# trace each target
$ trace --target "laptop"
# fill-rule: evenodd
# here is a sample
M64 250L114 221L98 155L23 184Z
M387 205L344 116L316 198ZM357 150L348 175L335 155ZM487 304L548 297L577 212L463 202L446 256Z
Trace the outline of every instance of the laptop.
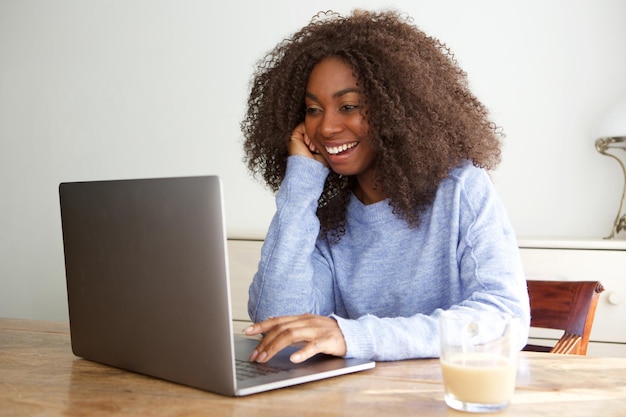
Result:
M292 364L288 358L297 347L288 347L266 364L251 363L247 360L258 341L233 334L222 182L218 176L140 179L60 183L59 190L72 350L77 357L228 396L242 396L372 368L375 362L319 355L301 364ZM253 368L242 371L238 370L240 365Z

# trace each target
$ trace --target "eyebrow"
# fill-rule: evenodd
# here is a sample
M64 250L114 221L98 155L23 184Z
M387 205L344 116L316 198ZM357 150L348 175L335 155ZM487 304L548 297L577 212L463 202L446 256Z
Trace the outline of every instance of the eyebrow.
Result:
M337 98L347 94L350 93L360 93L359 89L355 87L349 87L338 91L333 94L333 98ZM305 92L305 96L314 100L317 100L317 98L314 94L307 92Z

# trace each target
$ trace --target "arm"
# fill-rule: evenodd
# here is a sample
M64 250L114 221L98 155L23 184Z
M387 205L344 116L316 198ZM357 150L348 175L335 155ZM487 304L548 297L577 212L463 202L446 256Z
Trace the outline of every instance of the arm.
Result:
M316 253L315 246L320 226L316 215L317 201L323 190L325 180L328 174L327 165L306 134L304 123L300 123L292 132L288 146L289 157L285 176L276 197L277 210L270 225L262 250L259 268L249 289L248 309L250 318L255 322L264 321L270 317L322 311L328 311L329 290L331 287L329 269L323 258ZM314 274L317 278L313 282ZM317 266L318 272L314 272Z
M329 265L315 247L319 231L319 222L316 215L317 202L328 174L328 165L307 136L303 123L293 130L289 145L289 159L285 178L277 195L277 209L263 247L260 265L249 291L249 314L254 322L260 322L245 329L245 333L251 335L264 334L264 338L250 356L251 361L265 362L284 347L297 341L310 342L292 356L292 361L301 362L320 352L342 356L346 353L345 342L336 321L326 316L334 310L333 282ZM293 329L285 334L284 328Z
M315 248L319 231L319 221L316 215L317 201L322 191L328 169L312 159L299 156L291 156L288 161L286 175L276 197L277 210L273 218L263 246L258 270L249 289L248 311L253 322L259 322L274 317L309 313L328 314L332 313L332 285L329 266Z

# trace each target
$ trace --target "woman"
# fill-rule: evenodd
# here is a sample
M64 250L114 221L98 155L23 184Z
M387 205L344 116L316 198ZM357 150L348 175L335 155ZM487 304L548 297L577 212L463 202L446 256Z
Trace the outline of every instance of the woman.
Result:
M246 117L242 123L246 161L251 172L262 179L276 194L277 209L263 246L260 264L249 290L249 312L254 324L244 331L250 335L265 335L249 359L264 363L288 344L303 342L303 347L290 358L299 363L318 353L381 360L393 360L438 356L439 344L437 318L443 309L495 310L521 317L524 343L530 322L528 296L514 233L486 171L500 163L500 133L488 117L487 109L469 92L466 77L445 45L416 29L411 20L396 13L357 11L345 18L333 13L321 14L299 32L277 45L261 62L253 80Z

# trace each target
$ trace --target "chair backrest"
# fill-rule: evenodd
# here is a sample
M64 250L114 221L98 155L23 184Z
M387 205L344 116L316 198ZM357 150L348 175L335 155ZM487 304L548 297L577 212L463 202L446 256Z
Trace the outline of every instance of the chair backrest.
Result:
M554 347L546 349L536 345L528 345L524 350L547 351L554 353L562 353L586 355L588 344L599 296L604 289L601 283L597 281L553 281L527 280L530 301L531 317L531 327L545 328L563 330L564 334Z

